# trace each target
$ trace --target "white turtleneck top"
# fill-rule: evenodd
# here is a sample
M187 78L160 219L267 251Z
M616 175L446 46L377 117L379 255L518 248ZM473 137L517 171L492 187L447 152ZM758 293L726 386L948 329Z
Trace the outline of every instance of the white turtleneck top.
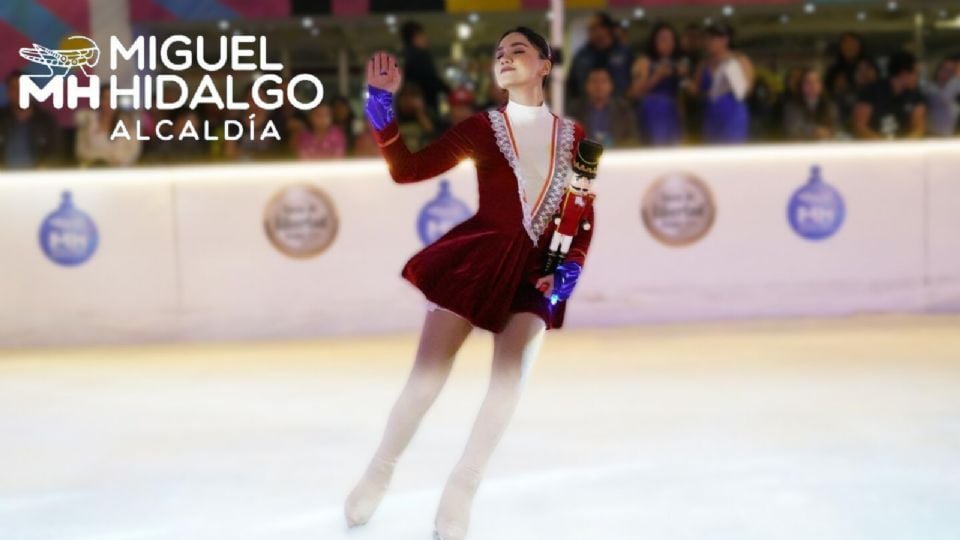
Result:
M551 147L553 143L554 117L545 102L538 106L527 106L509 100L505 109L516 147L524 188L530 212L534 212L536 202L548 176L552 171Z

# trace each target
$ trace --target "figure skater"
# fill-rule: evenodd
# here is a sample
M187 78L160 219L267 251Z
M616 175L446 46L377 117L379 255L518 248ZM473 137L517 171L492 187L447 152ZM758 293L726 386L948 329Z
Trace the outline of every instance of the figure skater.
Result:
M344 513L350 528L369 521L386 491L397 462L446 381L459 348L475 326L494 333L494 350L489 387L462 455L446 482L435 518L433 537L439 540L462 540L467 532L472 502L488 463L512 415L547 330L562 327L565 306L584 264L594 226L578 234L554 274L542 275L544 258L555 225L553 218L566 191L573 155L585 132L577 122L553 115L544 100L545 80L552 67L550 47L542 36L523 26L504 32L497 44L493 66L496 83L510 94L506 105L475 114L452 127L423 149L412 154L401 138L393 115L392 98L401 86L401 73L394 56L380 51L367 64L368 96L365 111L394 182L409 183L434 178L470 157L478 171L479 211L413 256L402 269L401 276L422 291L428 304L414 365L388 419L381 442L361 479L346 499ZM592 208L583 218L593 224ZM551 294L561 300L553 306Z

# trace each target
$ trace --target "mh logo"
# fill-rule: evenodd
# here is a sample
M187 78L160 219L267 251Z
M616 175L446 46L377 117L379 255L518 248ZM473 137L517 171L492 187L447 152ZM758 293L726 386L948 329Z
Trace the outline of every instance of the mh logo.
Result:
M94 74L87 71L87 67L93 68L97 64L100 54L100 49L92 39L82 36L71 36L64 40L62 49L53 50L34 43L32 47L19 48L19 55L29 61L47 67L49 73L45 74L26 76L32 78L41 78L57 76L66 76L73 68L78 68L85 74L89 76Z

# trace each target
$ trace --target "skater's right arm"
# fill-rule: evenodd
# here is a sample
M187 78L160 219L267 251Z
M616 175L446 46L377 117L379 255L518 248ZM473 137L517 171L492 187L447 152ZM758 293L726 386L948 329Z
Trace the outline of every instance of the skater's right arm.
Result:
M398 183L410 183L432 178L454 167L461 161L471 156L474 150L468 134L476 121L476 116L463 121L444 132L438 139L417 152L410 152L400 135L398 123L393 115L393 95L400 88L402 76L394 56L383 52L378 52L372 56L367 65L368 97L365 110L368 121L373 129L374 138L387 162L392 179Z

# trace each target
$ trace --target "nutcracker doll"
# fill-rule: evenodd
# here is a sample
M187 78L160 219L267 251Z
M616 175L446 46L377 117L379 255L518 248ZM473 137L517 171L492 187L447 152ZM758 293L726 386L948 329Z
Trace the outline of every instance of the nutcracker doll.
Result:
M585 217L590 209L591 213L595 195L591 192L592 182L596 176L597 166L603 148L600 144L585 138L579 144L573 164L574 176L559 206L559 210L554 220L556 228L553 232L544 268L543 274L554 273L560 263L567 255L574 237L581 231L589 231L593 225ZM550 297L551 305L555 305L561 296L557 292L553 292Z

